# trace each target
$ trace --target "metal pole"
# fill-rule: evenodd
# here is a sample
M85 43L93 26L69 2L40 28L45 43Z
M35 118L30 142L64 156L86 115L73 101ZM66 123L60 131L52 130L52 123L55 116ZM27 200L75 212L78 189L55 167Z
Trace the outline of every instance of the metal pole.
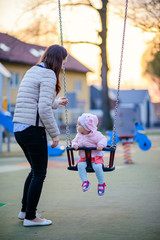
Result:
M3 108L3 80L4 78L2 74L0 72L0 110L4 109ZM2 135L2 127L0 124L0 153L2 153L2 144L3 140Z
M11 111L11 78L6 79L8 80L7 89L7 111L11 112L9 111ZM7 131L7 151L10 152L10 148L11 140L10 133L11 132Z
M10 107L11 103L11 78L8 78L7 91L7 110L10 112L11 111Z

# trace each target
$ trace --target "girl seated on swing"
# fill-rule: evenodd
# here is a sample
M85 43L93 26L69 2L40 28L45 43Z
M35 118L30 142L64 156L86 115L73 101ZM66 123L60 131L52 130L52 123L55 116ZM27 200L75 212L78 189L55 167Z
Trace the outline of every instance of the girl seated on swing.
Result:
M96 176L98 180L98 195L102 196L104 194L106 185L104 181L104 174L102 166L103 166L104 162L103 157L103 153L102 149L107 146L107 138L98 131L97 130L98 120L97 116L92 114L87 113L83 113L78 119L77 124L77 134L75 138L74 138L72 142L72 146L76 151L80 147L97 147L97 150L92 150L91 153L91 161L92 167L94 170L96 174ZM85 151L83 150L79 150L79 154L80 158L76 163L78 170L79 175L82 181L82 186L83 192L87 191L90 187L90 183L87 179L87 173L86 169L87 165L85 155Z

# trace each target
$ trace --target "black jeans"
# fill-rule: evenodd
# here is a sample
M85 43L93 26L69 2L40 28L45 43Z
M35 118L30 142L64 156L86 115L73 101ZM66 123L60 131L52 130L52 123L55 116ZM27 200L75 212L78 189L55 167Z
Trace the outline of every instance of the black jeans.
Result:
M22 207L21 211L26 212L26 219L33 220L35 217L37 207L40 197L43 185L44 180L46 176L47 171L48 155L47 142L45 128L41 127L30 126L30 127L21 132L15 132L15 137L18 143L22 149L31 167L31 171L26 179L24 186L23 196L22 201Z

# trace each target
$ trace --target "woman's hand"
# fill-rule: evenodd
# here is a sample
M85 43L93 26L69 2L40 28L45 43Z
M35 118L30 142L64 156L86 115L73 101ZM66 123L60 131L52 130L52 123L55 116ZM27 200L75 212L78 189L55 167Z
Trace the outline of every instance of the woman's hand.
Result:
M76 151L78 149L78 145L73 145L73 147Z
M64 97L61 97L58 99L59 105L64 106L66 106L68 103L68 99Z
M51 146L51 148L52 148L56 147L59 143L59 137L57 136L53 138L52 137L52 142L53 142Z

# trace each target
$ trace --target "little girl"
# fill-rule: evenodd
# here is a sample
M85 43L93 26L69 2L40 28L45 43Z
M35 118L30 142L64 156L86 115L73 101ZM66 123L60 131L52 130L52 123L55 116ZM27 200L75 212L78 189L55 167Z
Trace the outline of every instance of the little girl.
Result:
M104 174L103 169L102 167L104 163L103 158L103 153L102 149L107 146L107 138L98 131L97 130L98 120L97 116L92 114L87 113L83 113L78 119L77 124L77 134L75 138L73 139L72 143L72 147L76 150L80 147L95 147L98 149L96 150L92 150L91 153L91 161L92 167L94 170L96 174L96 176L98 180L98 195L103 195L105 191L105 187L106 185L104 181ZM78 168L78 172L80 177L82 181L82 188L84 192L90 189L90 183L87 179L87 174L86 169L87 165L85 155L85 151L83 150L79 150L79 152L80 160L76 162L76 164Z

